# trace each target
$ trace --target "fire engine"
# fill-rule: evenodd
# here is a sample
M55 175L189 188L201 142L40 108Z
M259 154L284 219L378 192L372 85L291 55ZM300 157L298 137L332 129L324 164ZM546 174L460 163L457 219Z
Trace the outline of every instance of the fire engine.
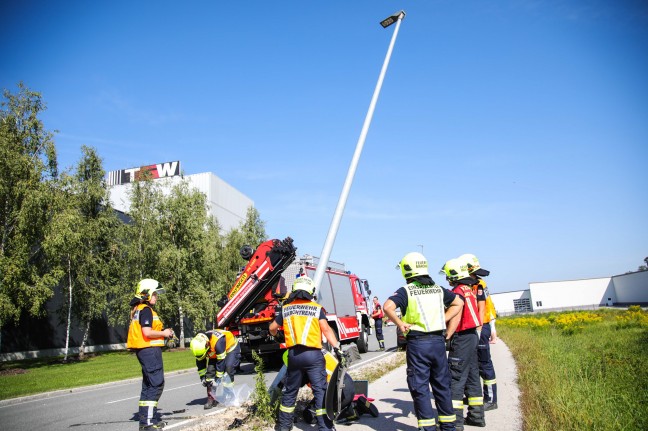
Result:
M284 344L269 334L268 327L280 310L284 299L288 297L292 284L297 277L303 275L313 278L320 259L307 254L296 260L296 250L290 237L282 241L275 239L260 244L254 251L248 250L241 253L249 262L237 278L228 294L217 303L221 308L216 317L217 326L228 330L238 337L244 359L252 361L252 350L272 361L279 360L281 350L285 348ZM329 262L322 281L315 294L317 302L323 306L329 323L342 343L356 343L360 352L364 353L368 351L368 339L371 331L368 303L371 292L367 281L348 271L343 263Z

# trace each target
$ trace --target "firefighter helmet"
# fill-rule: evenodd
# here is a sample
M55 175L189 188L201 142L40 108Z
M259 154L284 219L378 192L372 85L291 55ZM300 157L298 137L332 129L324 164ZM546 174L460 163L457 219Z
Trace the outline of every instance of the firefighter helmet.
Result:
M482 268L478 259L475 255L471 254L465 254L457 258L462 262L467 265L468 272L472 275L483 276L488 276L490 272Z
M315 286L313 281L310 277L306 276L299 276L294 282L292 288L293 292L298 290L302 290L312 295L314 294L315 290Z
M464 262L458 258L447 260L441 270L445 273L447 281L457 281L466 278L470 278L470 275L468 271L468 267L465 262Z
M464 254L456 258L459 260L464 264L466 265L469 273L471 274L480 269L480 264L478 259L475 255L471 254Z
M149 301L153 293L161 294L165 293L164 289L158 281L153 279L143 279L137 284L135 296L145 301Z
M405 255L399 264L403 277L407 279L417 276L424 275L429 275L428 268L428 262L426 258L420 253L416 252L412 252Z
M196 359L200 360L204 359L207 353L208 347L209 339L205 333L200 333L191 340L190 344L190 348L192 352Z

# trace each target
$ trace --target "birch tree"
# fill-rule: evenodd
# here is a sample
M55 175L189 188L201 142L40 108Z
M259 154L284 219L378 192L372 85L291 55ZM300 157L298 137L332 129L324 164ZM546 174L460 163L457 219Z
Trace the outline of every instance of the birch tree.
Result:
M55 146L52 133L45 130L39 116L45 107L40 94L28 89L21 83L15 95L5 89L0 107L0 334L3 327L10 322L17 322L23 311L34 317L43 315L43 305L52 296L56 277L46 265L41 243L51 212L53 181L58 176Z

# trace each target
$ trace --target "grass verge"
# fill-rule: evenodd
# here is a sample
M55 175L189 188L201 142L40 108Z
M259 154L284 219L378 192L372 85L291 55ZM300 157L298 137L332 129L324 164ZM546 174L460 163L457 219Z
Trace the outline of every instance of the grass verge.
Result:
M30 395L38 393L123 380L124 379L141 377L141 367L134 353L126 352L111 352L91 356L81 362L73 358L66 363L62 363L62 358L50 358L2 363L0 367L0 400ZM195 359L188 350L184 349L163 351L164 368L166 372L195 368Z
M576 431L641 430L648 429L648 344L648 314L636 306L627 311L601 310L594 312L574 312L539 314L528 317L508 317L497 319L498 332L512 351L518 368L523 424L524 431L572 430Z

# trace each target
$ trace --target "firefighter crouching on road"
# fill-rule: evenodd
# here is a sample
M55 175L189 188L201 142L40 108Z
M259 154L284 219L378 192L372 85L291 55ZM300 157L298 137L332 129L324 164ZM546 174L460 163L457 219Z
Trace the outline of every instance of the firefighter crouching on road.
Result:
M157 413L157 406L164 388L164 373L161 347L164 346L164 338L173 338L174 334L171 328L163 329L163 324L152 307L156 304L159 294L165 293L158 281L151 279L142 279L136 287L135 297L130 301L131 311L131 322L129 328L127 342L127 348L135 353L141 365L143 378L139 403L139 430L151 430L160 429L165 426L165 422L160 422Z
M335 334L328 324L325 312L322 306L313 301L315 286L313 282L309 277L301 276L293 283L292 291L282 309L269 328L271 335L276 336L279 328L283 325L286 346L288 350L288 360L287 373L281 401L277 427L281 431L288 431L292 429L294 413L298 391L303 384L303 380L307 377L311 384L315 402L315 413L319 431L327 431L334 430L332 422L328 419L324 405L324 398L327 385L325 363L324 357L321 352L322 344L322 334L334 349L337 357L341 360L342 356Z
M196 359L196 365L198 369L198 373L202 383L207 389L208 402L204 405L204 409L212 409L217 403L212 393L212 387L220 385L225 372L229 377L229 382L223 382L225 399L232 399L234 396L233 390L234 382L234 376L237 368L240 364L241 353L237 338L231 332L224 330L217 329L204 333L200 333L195 336L190 343L190 348Z
M485 308L481 314L483 324L479 341L477 353L478 357L479 371L481 377L483 381L483 392L484 410L487 411L497 409L497 387L496 376L490 352L490 342L494 335L491 324L494 326L494 322L496 318L496 311L485 281L481 277L490 275L490 271L481 268L479 261L475 255L469 254L464 254L458 258L465 262L468 268L470 275L477 280L476 286L484 292L485 300Z
M439 428L443 431L455 431L455 417L451 394L451 378L446 355L446 322L457 319L462 309L462 301L457 295L442 287L435 284L429 275L427 259L421 253L413 252L406 255L399 264L403 276L408 284L398 289L385 303L383 307L385 313L400 329L407 338L407 382L414 404L414 411L417 417L419 430L436 431L435 411L431 408L430 385L438 412ZM396 313L396 307L400 307L402 319Z
M384 343L384 338L382 330L383 321L384 313L376 295L373 300L373 311L371 316L374 320L374 324L376 333L376 337L379 344L379 350L384 352L385 348Z
M457 259L451 259L445 263L442 270L446 275L446 279L453 288L453 292L465 300L461 316L457 324L456 328L452 328L454 333L449 343L449 352L448 359L452 376L452 401L456 416L456 431L463 431L464 424L485 427L483 399L477 359L477 347L479 339L478 329L481 325L476 297L471 286L477 282L469 274L466 264ZM468 400L468 413L464 422L463 411L463 403L464 393Z

